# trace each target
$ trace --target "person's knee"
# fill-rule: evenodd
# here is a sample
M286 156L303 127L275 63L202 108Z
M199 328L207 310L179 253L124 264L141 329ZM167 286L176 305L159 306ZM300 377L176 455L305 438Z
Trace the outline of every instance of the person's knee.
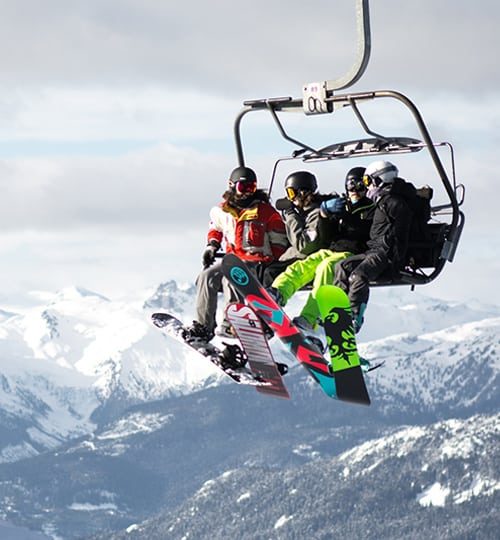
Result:
M332 251L325 248L323 248L314 253L314 257L318 258L319 259L324 259L332 255Z
M350 272L349 271L349 267L345 263L346 259L339 261L336 262L334 270L335 276L337 278L342 279L346 279Z
M214 287L218 289L221 287L222 277L219 270L212 267L209 267L201 272L199 276L199 281L200 283L210 287L210 288Z
M367 281L366 277L362 272L355 270L350 274L348 279L350 287L351 288L358 288L364 286Z
M317 274L322 274L329 270L329 262L326 258L326 260L322 260L317 266L316 271ZM332 264L332 269L330 270L333 274L334 267L333 269L333 265Z

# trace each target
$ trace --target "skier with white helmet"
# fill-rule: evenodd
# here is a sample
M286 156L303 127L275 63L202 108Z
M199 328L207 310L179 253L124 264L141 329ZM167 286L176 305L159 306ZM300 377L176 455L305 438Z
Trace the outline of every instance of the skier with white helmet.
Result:
M400 178L398 168L390 162L381 160L371 163L366 169L363 180L367 188L367 196L375 202L375 208L370 233L370 238L367 244L368 250L362 254L354 255L338 262L335 268L334 283L347 293L350 300L355 331L359 332L364 320L364 314L369 298L369 283L390 268L395 275L404 265L412 216L412 211L406 200L416 197L416 189L412 184Z

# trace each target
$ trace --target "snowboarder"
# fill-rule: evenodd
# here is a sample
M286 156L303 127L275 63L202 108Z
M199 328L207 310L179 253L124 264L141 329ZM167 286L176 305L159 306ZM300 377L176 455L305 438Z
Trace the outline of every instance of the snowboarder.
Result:
M296 171L287 176L284 186L286 197L276 200L276 208L282 212L282 216L286 226L287 237L290 245L277 261L269 265L263 273L262 282L265 287L270 286L275 277L294 261L306 258L310 254L328 245L327 238L328 234L320 217L320 205L330 198L339 196L335 193L327 195L318 193L318 188L316 176L308 171Z
M336 263L352 255L361 253L366 250L375 207L373 201L366 196L367 189L363 182L365 167L356 167L348 171L345 180L345 195L336 197L322 202L320 209L322 219L328 222L331 233L328 249L321 249L302 260L298 260L286 268L273 282L270 292L280 305L284 306L294 293L309 283L313 282L312 290L299 316L294 319L294 323L307 333L314 331L320 318L318 306L315 297L316 292L321 285L333 284L334 278L334 268Z
M397 273L404 265L412 216L412 211L407 200L416 198L416 188L398 176L399 172L395 165L387 161L375 161L366 168L363 181L367 188L367 195L375 204L367 251L347 258L336 265L334 284L340 287L348 294L351 306L354 330L358 333L364 321L363 317L369 297L369 282L378 278L386 269Z
M216 254L224 242L226 252L235 254L254 268L259 263L266 264L278 259L288 246L284 224L280 215L270 203L267 194L262 190L257 188L257 176L251 168L241 166L232 171L229 180L229 187L223 195L223 201L210 211L210 224L208 234L208 243L202 257L204 268L197 280L196 319L186 332L185 340L196 339L209 341L213 338L216 326L217 294L224 282L220 263L215 263ZM226 300L237 301L237 296L226 282L225 287ZM224 330L229 335L229 326L225 320Z

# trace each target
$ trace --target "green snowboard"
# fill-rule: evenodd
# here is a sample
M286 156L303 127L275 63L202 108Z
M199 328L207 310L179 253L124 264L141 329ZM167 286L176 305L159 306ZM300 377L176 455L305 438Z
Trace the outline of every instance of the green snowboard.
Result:
M326 336L333 373L335 377L337 393L339 399L367 405L371 403L366 387L356 343L355 334L352 323L352 318L349 300L345 292L338 287L331 285L323 285L318 288L315 296L323 323Z

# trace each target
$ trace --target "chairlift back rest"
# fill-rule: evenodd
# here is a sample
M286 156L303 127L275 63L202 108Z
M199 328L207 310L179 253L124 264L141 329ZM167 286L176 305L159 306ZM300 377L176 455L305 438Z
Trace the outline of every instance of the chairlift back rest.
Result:
M422 268L433 268L437 266L449 227L446 223L428 223L425 237L418 239L413 239L409 242L405 266L413 269Z
M405 264L399 273L395 274L393 270L389 269L370 284L370 286L413 285L425 284L433 279L429 276L444 264L444 260L441 256L444 244L449 233L450 225L446 223L429 223L427 226L427 233L426 237L420 240L414 240L409 242Z
M374 286L379 286L409 284L423 284L428 282L428 274L423 269L435 269L442 264L441 257L443 246L449 232L449 225L445 223L429 223L432 211L430 202L434 191L427 185L417 189L417 196L409 205L413 212L413 217L410 232L406 257L399 274L395 274L394 269L390 268L369 285Z

